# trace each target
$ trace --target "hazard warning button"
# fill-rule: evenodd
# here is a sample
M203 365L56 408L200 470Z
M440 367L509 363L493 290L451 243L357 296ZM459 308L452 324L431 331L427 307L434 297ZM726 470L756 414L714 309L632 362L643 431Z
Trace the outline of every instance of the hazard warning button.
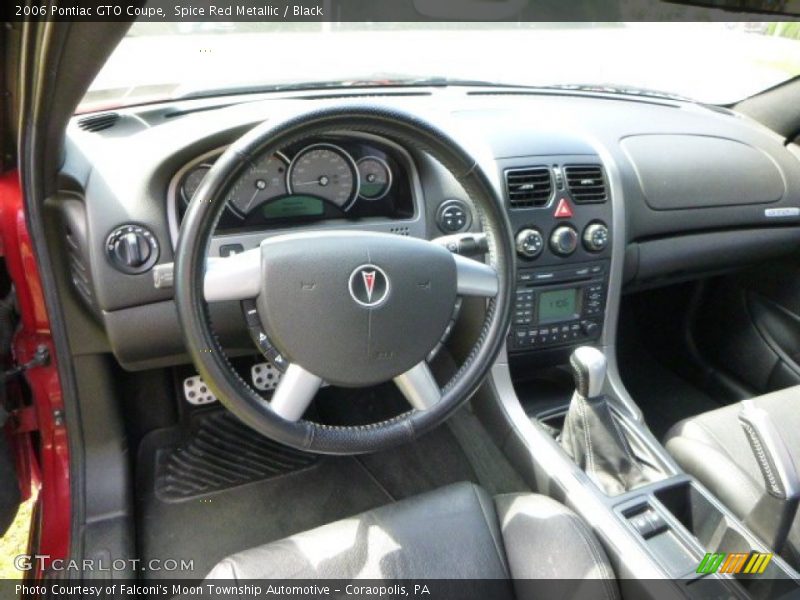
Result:
M561 198L558 203L554 215L555 218L572 218L574 215L573 210L569 202L566 198Z

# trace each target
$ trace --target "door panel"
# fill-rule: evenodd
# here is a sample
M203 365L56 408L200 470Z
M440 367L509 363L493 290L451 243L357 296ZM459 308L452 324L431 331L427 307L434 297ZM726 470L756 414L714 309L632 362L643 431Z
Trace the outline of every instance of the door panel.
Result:
M10 449L6 436L0 431L0 535L4 535L15 518L21 499L20 490L12 453Z
M696 321L694 337L701 352L714 366L740 382L754 394L760 394L800 384L800 263L787 261L766 265L734 275L713 280L709 285Z

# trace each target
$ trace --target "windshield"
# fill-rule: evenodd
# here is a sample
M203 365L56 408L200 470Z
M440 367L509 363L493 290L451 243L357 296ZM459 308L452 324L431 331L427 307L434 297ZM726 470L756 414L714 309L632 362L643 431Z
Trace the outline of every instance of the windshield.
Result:
M81 111L181 97L293 87L444 84L465 81L528 86L609 86L609 91L640 92L646 90L686 97L704 103L729 104L800 74L800 23L787 23L371 23L140 23L134 24L97 77L83 101Z

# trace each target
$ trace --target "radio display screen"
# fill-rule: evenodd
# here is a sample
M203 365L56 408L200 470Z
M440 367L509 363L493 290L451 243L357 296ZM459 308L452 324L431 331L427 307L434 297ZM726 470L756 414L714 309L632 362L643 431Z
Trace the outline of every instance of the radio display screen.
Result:
M574 319L578 317L578 294L579 290L575 288L549 291L545 291L540 294L538 311L539 315L539 323L547 323Z

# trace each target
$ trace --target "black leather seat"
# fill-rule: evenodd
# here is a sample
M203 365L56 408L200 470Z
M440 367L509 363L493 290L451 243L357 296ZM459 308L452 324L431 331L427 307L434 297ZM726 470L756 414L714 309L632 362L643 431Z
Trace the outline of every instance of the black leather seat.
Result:
M689 418L678 423L668 432L665 443L667 449L683 469L693 475L707 487L740 518L744 518L766 492L758 465L738 419L741 408L739 403ZM755 398L753 403L767 412L784 441L795 464L800 468L800 385ZM795 517L786 544L782 553L788 562L796 568L800 568L800 517Z
M493 499L480 487L467 483L460 483L411 498L227 557L214 567L207 579L281 579L285 578L378 579L422 578L427 579L566 579L558 590L572 597L583 592L587 597L616 598L619 592L605 553L584 521L564 506L544 496L532 494L501 495ZM528 582L515 589L516 597L530 597L536 588ZM508 596L512 596L512 585L507 585Z

